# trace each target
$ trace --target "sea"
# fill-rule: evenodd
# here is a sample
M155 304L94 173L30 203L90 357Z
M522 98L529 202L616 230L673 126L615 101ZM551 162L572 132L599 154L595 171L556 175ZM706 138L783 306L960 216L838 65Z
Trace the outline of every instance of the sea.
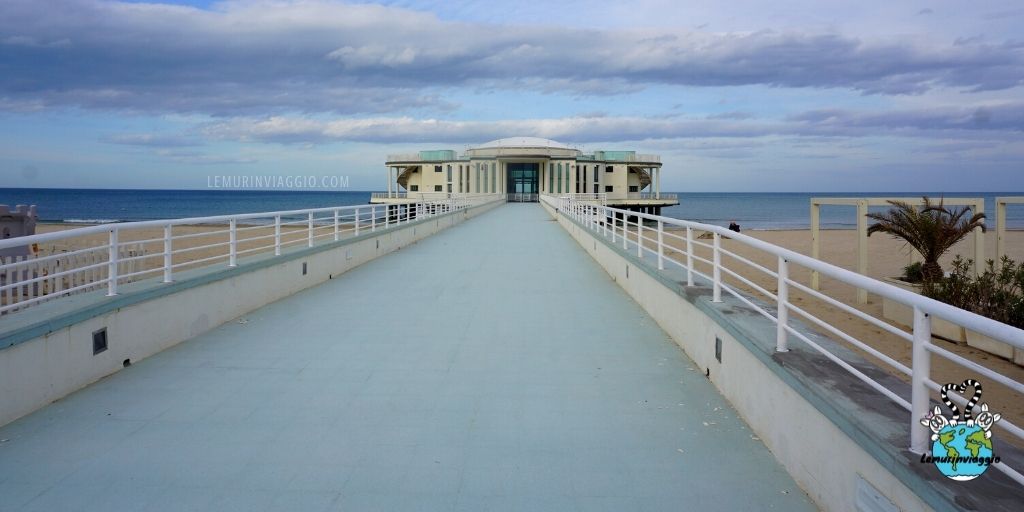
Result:
M372 193L367 191L145 190L107 189L0 188L0 203L13 207L18 204L37 204L40 222L89 224L206 216L367 204ZM994 197L1024 194L1010 192L988 193L894 192L850 193L696 193L680 192L679 205L662 209L662 215L723 226L734 220L744 229L762 230L805 229L809 228L809 206L811 197L985 197L989 226L994 224ZM856 225L855 208L848 206L823 206L821 210L821 226L826 229L853 229ZM1024 230L1024 206L1011 205L1007 210L1007 228ZM884 211L886 207L873 207L872 211Z

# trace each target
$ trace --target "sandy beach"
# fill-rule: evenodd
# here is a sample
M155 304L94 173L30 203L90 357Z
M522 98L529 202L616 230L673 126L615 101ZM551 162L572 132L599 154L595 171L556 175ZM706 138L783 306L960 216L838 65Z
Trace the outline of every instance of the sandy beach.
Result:
M842 312L818 299L791 288L790 297L803 309L881 352L909 366L911 361L911 344L906 341L848 313ZM869 275L874 278L897 277L911 260L908 249L903 242L886 235L876 234L868 238ZM856 270L857 238L854 230L822 230L820 258L829 263L851 270ZM954 343L935 339L942 347L1019 381L1024 380L1024 368L1002 358L960 343ZM985 381L984 400L1019 425L1024 419L1024 404L1019 394L997 383ZM746 235L808 255L812 252L810 230L783 230L779 231L746 231ZM882 319L882 300L870 294L868 304L856 305L856 292L854 288L822 276L820 291L877 318ZM978 378L974 373L939 357L932 357L932 379L938 382L960 382L967 378ZM723 256L723 263L773 294L777 289L775 278ZM733 240L722 240L722 247L769 269L776 269L776 258L749 248ZM1007 235L1006 251L1008 256L1018 261L1024 258L1024 231L1009 231ZM972 236L956 246L940 260L944 270L948 270L956 254L973 259L974 249ZM789 269L792 279L805 284L810 284L810 271L794 265ZM985 233L986 258L995 257L995 232ZM879 362L879 366L908 382L909 377ZM711 260L711 250L699 246L694 253ZM749 290L743 283L725 276L726 281L739 288ZM699 263L695 265L700 272L710 273L710 267ZM670 239L669 244L682 248L686 242ZM888 322L910 332L906 326ZM868 358L874 360L869 354L859 351ZM711 243L710 238L701 242Z

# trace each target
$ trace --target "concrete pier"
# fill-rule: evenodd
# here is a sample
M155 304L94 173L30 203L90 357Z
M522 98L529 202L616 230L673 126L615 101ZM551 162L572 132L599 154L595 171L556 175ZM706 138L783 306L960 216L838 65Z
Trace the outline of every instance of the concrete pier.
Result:
M535 203L504 206L269 306L143 361L0 429L0 510L681 510L813 510L811 502L705 377L638 305Z

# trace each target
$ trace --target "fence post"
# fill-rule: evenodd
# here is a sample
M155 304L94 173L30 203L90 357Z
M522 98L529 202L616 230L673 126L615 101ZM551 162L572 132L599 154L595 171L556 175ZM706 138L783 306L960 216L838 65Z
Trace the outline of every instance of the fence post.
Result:
M333 213L333 237L334 241L338 241L340 239L339 230L339 211L335 208L332 213Z
M118 237L118 228L112 228L109 232L109 246L108 269L108 279L107 283L108 287L108 296L112 296L117 295L118 269L119 254Z
M717 303L721 302L721 273L720 269L721 263L720 245L721 241L721 236L717 233L713 233L713 302Z
M778 262L777 307L777 343L776 352L788 352L788 334L787 330L788 322L788 276L789 278L788 261L783 257L779 255Z
M664 255L663 234L664 228L663 221L659 219L657 222L657 244L658 248L657 261L659 270L664 270Z
M621 215L622 219L622 234L623 250L628 250L628 217L624 210Z
M313 212L309 212L308 215L308 232L307 230L308 247L314 247L314 226L313 228L314 220L314 216Z
M693 266L693 235L692 228L688 226L686 229L686 248L687 286L694 287Z
M375 232L376 224L376 205L372 205L374 206L371 206L371 232Z
M930 378L930 354L928 347L931 342L931 316L915 306L913 311L914 317L913 328L912 371L911 381L912 387L910 424L911 434L911 443L910 450L915 453L927 453L930 437L930 430L918 422L927 414L929 407L929 390L927 383Z
M355 229L354 233L357 237L360 233L360 225L361 219L360 212L360 208L357 207L355 210Z
M637 257L641 259L643 258L643 220L638 213L637 217Z
M229 225L229 267L233 267L237 266L237 219L231 218Z
M275 256L281 255L281 218L280 214L275 216L274 233L274 252Z
M173 278L172 274L173 270L172 245L172 226L167 224L164 228L164 275L163 282L168 283L172 282Z

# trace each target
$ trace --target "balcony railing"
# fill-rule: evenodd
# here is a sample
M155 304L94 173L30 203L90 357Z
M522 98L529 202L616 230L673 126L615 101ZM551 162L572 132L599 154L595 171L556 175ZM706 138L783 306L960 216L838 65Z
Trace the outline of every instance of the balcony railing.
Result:
M660 272L669 267L685 271L686 286L694 286L697 277L712 287L712 303L722 303L723 292L732 296L774 324L777 357L784 361L790 339L800 340L906 411L911 451L920 454L928 452L931 431L919 422L929 411L931 395L943 387L931 377L931 358L937 356L1007 388L1015 400L1024 400L1024 383L932 342L932 323L938 318L1017 348L1024 348L1024 330L967 311L722 227L609 207L563 197L544 195L541 200L592 233L647 261ZM860 288L911 308L914 318L912 332L906 332L872 315L800 282L791 277L797 268L812 271L854 288ZM790 319L792 314L811 323L832 339L866 352L910 381L910 400L849 363L799 330ZM889 333L903 341L912 354L909 366L858 338L849 327L834 324L813 314L810 302L819 301L848 315L851 321L870 324L872 330ZM723 239L764 256L776 263L767 267L722 246ZM993 425L1020 440L1024 440L1024 430L1005 417ZM1001 461L992 466L1024 486L1024 475ZM949 398L963 407L969 400L951 390Z
M435 192L375 192L371 193L371 199L398 199L421 200L444 200L452 198L467 198L492 197L497 194L457 193Z
M408 153L404 154L391 154L387 155L386 162L410 162L421 161L422 159L419 153Z
M504 200L504 194L480 194L428 199L397 205L378 204L136 222L106 224L0 240L0 249L47 246L64 248L29 259L0 259L0 314L5 315L54 299L104 288L109 296L117 295L119 285L146 278L161 278L164 283L173 282L176 273L186 269L216 265L236 267L240 257L271 252L276 256L291 247L308 247L382 230L414 220L443 214L494 201Z
M662 200L678 200L678 195L673 193L636 192L629 192L627 195L627 199Z

